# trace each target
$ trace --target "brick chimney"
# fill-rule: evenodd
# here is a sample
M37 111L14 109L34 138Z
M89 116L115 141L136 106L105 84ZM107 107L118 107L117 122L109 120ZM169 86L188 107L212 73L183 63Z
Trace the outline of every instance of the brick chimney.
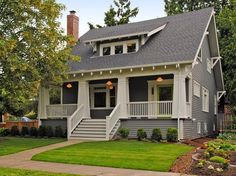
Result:
M78 41L79 35L79 17L77 17L75 13L77 12L73 10L72 10L68 16L67 14L67 35L71 35L74 36L76 42Z

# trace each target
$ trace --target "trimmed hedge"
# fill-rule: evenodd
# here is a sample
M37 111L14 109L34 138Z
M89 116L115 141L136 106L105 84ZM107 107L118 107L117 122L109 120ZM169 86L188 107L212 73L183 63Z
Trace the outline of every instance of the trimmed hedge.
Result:
M33 137L37 137L38 135L38 131L36 127L31 127L29 131L29 135Z
M178 133L176 128L168 128L167 131L167 136L166 137L168 142L177 142L178 138L177 140L178 136Z
M38 131L38 135L39 137L43 137L46 136L46 127L42 125L40 127L39 125Z
M153 129L151 137L152 140L160 142L162 140L162 136L160 128L157 128Z
M24 126L23 126L21 131L21 135L24 136L28 135L29 134L29 130L28 127Z
M137 132L137 136L139 141L143 140L147 138L147 133L143 130L145 129L140 128L142 129L138 129Z
M64 137L63 130L61 126L56 126L55 129L55 137Z
M118 131L120 136L123 138L128 138L129 132L130 134L130 129L126 128L120 128L122 129L118 129L120 130Z
M45 128L46 136L49 138L54 136L52 135L54 135L52 126L46 126L46 130Z
M12 127L10 132L11 136L16 136L20 135L20 130L19 132L18 126L12 126Z

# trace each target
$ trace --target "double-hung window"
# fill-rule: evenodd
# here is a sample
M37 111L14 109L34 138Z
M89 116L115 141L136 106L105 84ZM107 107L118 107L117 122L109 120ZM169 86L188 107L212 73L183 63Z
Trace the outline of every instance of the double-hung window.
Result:
M202 87L202 111L209 112L209 93L208 89L207 89L204 87Z
M194 93L195 96L200 97L200 85L197 81L193 81L193 85Z

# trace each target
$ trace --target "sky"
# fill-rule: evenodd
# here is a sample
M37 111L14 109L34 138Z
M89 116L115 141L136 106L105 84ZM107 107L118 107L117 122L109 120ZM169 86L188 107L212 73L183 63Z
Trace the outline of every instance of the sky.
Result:
M93 24L104 24L104 12L106 12L113 3L113 0L58 0L56 1L63 4L66 6L66 10L64 10L62 16L59 20L61 22L61 26L65 31L66 29L66 17L69 13L70 10L74 10L78 13L76 13L80 20L79 23L79 36L81 36L89 30L88 24L87 23L89 22ZM131 0L131 7L137 7L139 8L139 12L137 16L135 18L131 19L131 22L135 22L140 21L166 16L165 12L164 11L164 1L162 0Z

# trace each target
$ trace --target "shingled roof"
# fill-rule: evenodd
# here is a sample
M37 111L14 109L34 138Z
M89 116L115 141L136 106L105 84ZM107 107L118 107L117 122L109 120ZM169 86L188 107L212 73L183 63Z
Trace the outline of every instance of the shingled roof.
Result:
M80 38L80 42L73 48L73 54L81 56L81 62L69 62L70 72L113 69L131 66L142 66L156 64L169 63L192 62L195 56L201 40L203 36L209 20L213 11L213 7L200 10L181 14L134 23L90 30ZM148 41L135 53L116 55L92 57L93 55L92 47L89 45L85 45L85 41L100 39L106 37L118 36L149 32L163 25L166 24L165 28L157 34L152 35Z

